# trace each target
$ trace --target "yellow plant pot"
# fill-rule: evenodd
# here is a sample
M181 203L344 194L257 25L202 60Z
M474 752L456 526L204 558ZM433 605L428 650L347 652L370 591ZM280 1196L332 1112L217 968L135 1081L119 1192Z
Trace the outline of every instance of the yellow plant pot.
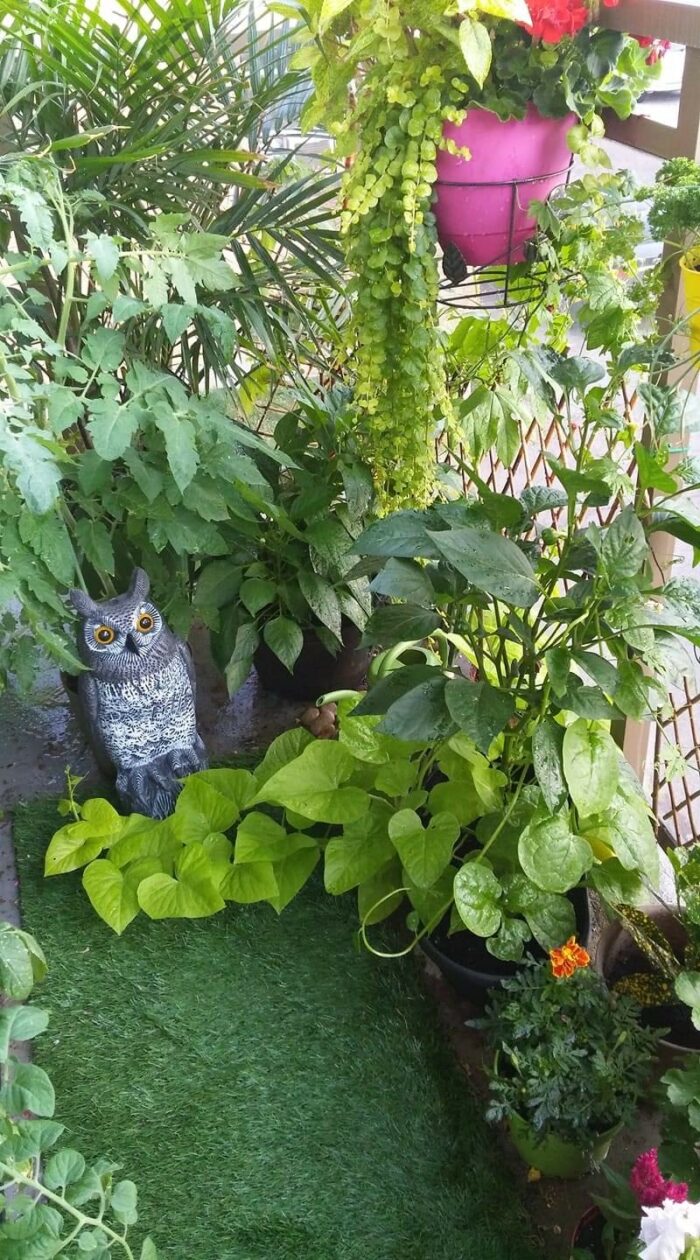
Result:
M686 259L691 256L687 255L680 260L680 267L684 293L685 308L688 321L690 349L691 353L700 352L700 271L688 265ZM692 260L700 267L700 259L696 252Z

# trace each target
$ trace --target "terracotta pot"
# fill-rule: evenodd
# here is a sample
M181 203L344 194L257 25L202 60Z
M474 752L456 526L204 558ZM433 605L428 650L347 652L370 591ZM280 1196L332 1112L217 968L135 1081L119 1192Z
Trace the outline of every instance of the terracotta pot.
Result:
M343 689L360 690L364 684L370 659L370 650L359 647L362 632L350 622L344 619L342 626L343 646L334 657L322 644L312 629L305 631L302 650L291 673L279 660L263 640L255 652L254 663L260 682L265 689L287 698L312 701L326 692Z
M545 1176L571 1180L584 1176L590 1171L592 1162L600 1162L607 1156L611 1143L622 1127L621 1122L594 1137L586 1147L562 1140L555 1135L549 1135L540 1140L528 1123L521 1116L512 1116L508 1123L511 1139L519 1154L526 1164L537 1169Z
M651 972L651 965L620 922L614 921L605 926L600 935L596 952L595 967L610 986L625 973L626 961L636 957L639 961L639 970ZM643 1021L649 1026L666 1027L670 1024L680 1025L681 1035L687 1030L687 1040L679 1039L679 1032L669 1034L661 1039L659 1044L675 1054L700 1053L700 1034L693 1028L689 1009L681 1002L647 1009L654 1014ZM686 943L686 936L682 923L664 907L655 902L642 908L661 928L675 952L680 956Z
M553 119L544 117L530 104L524 118L503 121L493 112L479 108L470 108L462 124L445 123L444 134L472 153L469 160L441 150L436 160L437 178L434 208L440 245L455 245L467 264L474 267L519 262L525 258L525 244L535 236L536 224L529 212L530 202L546 200L557 186L565 182L572 155L567 144L567 134L577 120L573 114Z

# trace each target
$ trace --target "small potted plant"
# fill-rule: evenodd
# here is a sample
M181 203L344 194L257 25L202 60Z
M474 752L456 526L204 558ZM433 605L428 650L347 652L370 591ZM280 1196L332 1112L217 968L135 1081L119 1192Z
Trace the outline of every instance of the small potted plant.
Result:
M688 157L677 157L665 162L660 168L653 189L643 189L641 195L653 197L648 219L654 238L669 243L681 252L679 263L683 284L690 334L691 351L700 350L700 165Z
M642 1007L642 1021L649 1025L665 1029L663 1044L673 1050L700 1052L700 910L697 891L700 886L700 844L672 848L668 851L669 867L675 879L675 903L669 906L658 896L643 909L622 903L615 906L616 918L602 932L597 953L597 966L612 989L632 995Z
M225 672L231 694L245 682L253 663L265 688L290 697L309 700L333 688L362 686L369 662L369 652L359 647L362 631L372 607L367 578L348 576L355 558L348 553L365 520L373 495L371 477L363 464L342 445L341 434L350 392L342 389L300 396L295 407L280 418L274 432L275 448L288 462L268 460L258 484L250 486L249 536L225 574L230 585L230 600L220 611L218 628L212 639L215 655Z
M632 1119L645 1088L654 1053L657 1035L639 1024L634 1000L610 994L596 972L589 969L588 953L572 939L550 953L550 962L530 963L496 989L483 1019L478 1021L495 1056L490 1073L490 1102L487 1115L492 1121L507 1121L513 1143L524 1161L549 1176L572 1178L583 1175L593 1162L603 1160L616 1133Z
M572 1241L572 1260L629 1260L633 1257L667 1257L676 1260L683 1255L687 1243L686 1228L696 1229L698 1206L689 1202L689 1185L664 1177L659 1166L659 1153L655 1147L640 1154L635 1161L628 1178L604 1164L602 1168L610 1189L606 1197L594 1195L594 1205L584 1213L576 1228ZM673 1250L665 1250L674 1231L676 1236ZM662 1238L663 1246L654 1247Z

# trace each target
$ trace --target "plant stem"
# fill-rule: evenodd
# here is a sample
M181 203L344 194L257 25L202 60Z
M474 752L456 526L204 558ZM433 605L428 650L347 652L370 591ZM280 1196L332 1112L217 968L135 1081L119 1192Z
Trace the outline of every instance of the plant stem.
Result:
M75 1232L87 1227L101 1229L112 1241L120 1244L129 1260L135 1260L134 1254L125 1238L105 1224L102 1218L90 1217L81 1212L64 1198L50 1191L40 1180L25 1175L20 1170L0 1161L0 1172L31 1190L35 1191L37 1195L48 1200L53 1203L61 1210L68 1213L79 1223L79 1228Z

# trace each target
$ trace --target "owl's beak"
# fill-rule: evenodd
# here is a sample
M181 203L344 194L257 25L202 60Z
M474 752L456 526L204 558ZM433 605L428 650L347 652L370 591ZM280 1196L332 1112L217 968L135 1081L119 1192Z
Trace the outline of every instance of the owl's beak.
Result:
M126 650L135 654L140 654L140 647L132 634L128 633L125 640Z

